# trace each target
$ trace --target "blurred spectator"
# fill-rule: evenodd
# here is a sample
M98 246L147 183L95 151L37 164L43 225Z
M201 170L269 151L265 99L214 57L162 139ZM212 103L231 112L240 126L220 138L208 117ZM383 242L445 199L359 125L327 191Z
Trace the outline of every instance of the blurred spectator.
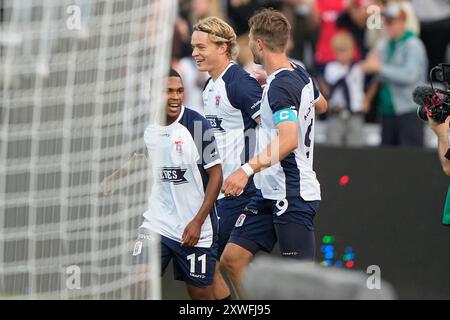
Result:
M396 2L402 9L405 12L406 16L406 29L411 31L418 35L420 34L420 23L416 13L416 11L412 4L410 0L391 0L392 2Z
M429 62L429 67L431 68L446 61L446 51L450 41L450 0L429 0L425 1L421 0L412 0L411 2L415 9L421 25L421 38L426 46Z
M420 29L419 23L413 7L409 1L401 0L372 0L370 5L368 6L371 21L367 21L367 28L365 34L364 44L368 51L377 52L379 49L380 44L382 44L387 35L384 31L384 22L381 15L386 4L392 2L397 2L406 14L406 29L418 34ZM369 110L366 116L366 122L375 122L377 117L376 99L374 98L378 95L379 85L378 80L370 75L366 77L367 93L364 102L364 106Z
M178 64L174 65L174 69L178 71L183 78L184 89L185 91L183 104L191 109L195 110L201 114L204 112L203 105L203 100L202 96L203 88L209 76L206 72L200 72L195 64L195 60L191 57L184 57L179 60Z
M253 60L253 56L251 51L248 45L249 38L248 37L248 33L245 33L237 38L237 42L239 49L239 54L237 60L238 64L242 66L246 71L254 76L255 76L255 72L260 69L262 69L262 66L255 64Z
M195 25L198 21L207 17L214 16L222 18L223 14L221 6L221 0L190 0L190 14L189 18L191 26Z
M275 9L280 9L282 5L282 1L278 0L226 0L227 4L227 15L230 21L229 21L236 33L237 37L241 36L249 31L248 22L249 18L258 10L262 8L266 8L271 7Z
M184 57L191 56L192 49L191 51L190 39L192 32L192 26L196 24L201 19L212 16L222 17L222 11L220 5L220 0L191 0L187 1L180 1L180 12L175 24L172 51L172 56L176 61Z
M316 46L315 59L318 76L322 75L326 63L330 62L335 60L335 56L331 46L331 40L336 34L339 31L336 25L336 21L340 14L344 12L346 0L316 0L316 5L312 14L314 23L317 29L319 27L319 37Z
M238 38L237 41L240 51L239 56L237 60L240 65L249 73L257 79L261 86L266 85L267 74L262 65L255 64L253 58L251 51L248 45L248 33ZM291 62L300 66L306 70L305 64L301 61L297 59L291 57L290 55L295 45L292 37L289 37L287 45L286 52Z
M186 2L182 1L180 15L176 22L173 42L172 63L172 67L179 72L183 79L185 89L184 102L185 105L203 114L203 106L202 93L204 85L209 76L204 72L199 72L191 55L192 51L190 42L192 31L192 27L200 20L207 17L212 16L222 17L222 11L220 5L220 0L191 0Z
M367 49L364 42L366 29L366 24L368 16L367 13L367 8L371 1L365 0L349 0L345 11L338 16L336 23L337 27L347 29L352 35L355 41L357 51L356 55L357 59L364 58L367 52Z
M293 46L290 50L290 60L294 59L302 61L308 69L314 71L314 48L316 44L318 35L318 30L316 27L314 19L314 13L316 4L314 0L283 0L283 5L282 12L288 19L292 27L292 42Z
M425 48L420 39L412 32L406 29L406 13L398 3L392 2L385 7L383 14L385 18L384 26L388 37L387 41L381 44L379 54L370 53L362 65L363 70L368 73L377 73L380 84L379 98L382 129L382 145L401 146L423 146L423 129L422 122L417 119L416 112L416 106L412 100L412 92L418 84L426 82L427 78L427 60Z
M372 2L369 6L370 21L367 22L367 28L365 34L364 45L368 50L369 52L373 50L377 50L377 47L386 35L384 31L383 22L381 14L384 10L384 6L387 4L387 0L372 0Z
M419 21L414 8L410 2L406 0L372 0L372 5L378 7L378 10L374 12L372 11L369 13L374 14L381 13L387 3L396 2L401 6L406 15L406 29L418 34L420 33L420 26ZM373 17L379 25L372 25L367 28L365 38L365 46L370 50L368 51L375 49L376 47L385 36L383 22L380 17Z
M337 60L326 64L324 72L324 93L327 97L329 109L329 114L327 124L327 144L335 146L348 146L355 147L364 145L363 129L364 123L364 113L368 110L363 110L364 86L364 74L359 63L355 63L354 56L354 52L355 42L352 36L347 32L341 32L332 38L332 46Z

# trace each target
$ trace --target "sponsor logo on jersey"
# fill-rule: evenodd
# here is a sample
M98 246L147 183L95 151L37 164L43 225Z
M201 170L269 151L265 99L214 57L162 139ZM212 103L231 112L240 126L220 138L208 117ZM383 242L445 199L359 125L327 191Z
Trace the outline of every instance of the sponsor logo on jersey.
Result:
M238 218L235 224L235 227L241 227L243 224L245 220L246 216L245 214L241 214Z
M297 252L282 252L282 256L296 256L300 253Z
M155 239L149 234L144 234L140 233L137 238L141 240L149 240L151 241Z
M259 106L261 103L261 101L258 101L252 105L250 109L252 110Z
M206 277L205 275L201 274L190 273L190 276L194 278L203 279L207 278Z
M258 214L258 210L257 209L249 208L246 206L244 209L244 211L250 212L250 213L254 214Z
M172 183L176 185L186 183L188 183L187 179L184 176L187 170L188 169L182 169L179 167L162 167L160 173L160 182L167 182Z
M221 127L223 119L216 117L218 116L210 115L206 115L205 117L209 122L212 128L218 131L224 132L225 130Z

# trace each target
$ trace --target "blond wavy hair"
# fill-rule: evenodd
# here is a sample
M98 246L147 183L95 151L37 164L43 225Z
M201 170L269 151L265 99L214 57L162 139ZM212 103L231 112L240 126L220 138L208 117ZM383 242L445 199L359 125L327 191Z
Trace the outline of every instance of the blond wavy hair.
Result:
M207 18L200 20L193 28L194 31L199 31L207 33L209 40L216 45L227 44L227 53L231 59L236 59L239 53L239 48L237 42L237 38L236 34L231 26L227 23L221 19L217 17L207 17Z

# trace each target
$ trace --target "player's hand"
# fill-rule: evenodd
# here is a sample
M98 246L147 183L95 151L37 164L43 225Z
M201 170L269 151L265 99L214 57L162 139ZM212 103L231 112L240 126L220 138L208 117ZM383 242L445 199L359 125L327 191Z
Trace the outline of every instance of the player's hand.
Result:
M450 116L447 117L444 123L439 124L439 123L434 120L428 115L427 115L429 120L430 128L434 131L436 135L441 136L447 136L449 131L450 121Z
M182 241L181 245L184 246L194 246L197 244L200 237L201 230L202 224L198 221L194 219L185 228L181 239Z
M261 70L257 68L254 68L253 73L256 79L261 86L265 85L266 83L267 77L268 77L266 72L265 70Z
M112 196L115 190L115 180L117 180L117 175L118 175L117 171L112 174L106 177L105 177L100 186L100 189L104 196L108 196L106 197Z
M232 173L225 181L222 187L221 192L226 196L236 196L240 195L247 184L248 180L248 176L246 172L241 168L239 168L239 169Z

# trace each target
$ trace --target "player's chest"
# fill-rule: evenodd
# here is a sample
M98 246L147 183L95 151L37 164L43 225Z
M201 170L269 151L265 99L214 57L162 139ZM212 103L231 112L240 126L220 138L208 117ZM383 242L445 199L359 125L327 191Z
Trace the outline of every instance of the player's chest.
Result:
M203 93L203 102L205 115L216 115L220 117L228 116L232 115L237 112L237 109L232 106L223 83L209 84L205 89Z
M173 164L189 163L195 160L198 155L197 149L189 132L180 128L172 128L170 129L151 130L145 133L144 138L149 154L157 155L157 157L164 165Z

